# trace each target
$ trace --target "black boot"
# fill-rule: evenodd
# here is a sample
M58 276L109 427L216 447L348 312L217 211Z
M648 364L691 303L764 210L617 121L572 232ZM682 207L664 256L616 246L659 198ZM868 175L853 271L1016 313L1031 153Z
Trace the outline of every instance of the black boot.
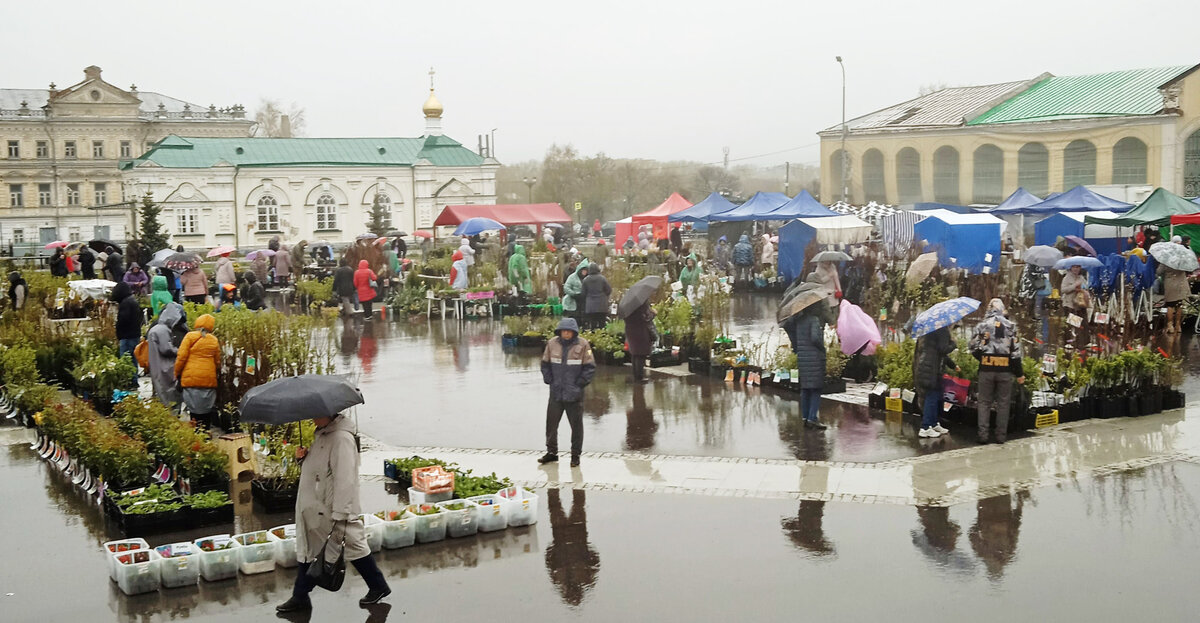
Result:
M558 457L556 453L551 453L549 452L537 460L539 464L546 464L556 462L558 461Z
M309 594L314 587L313 582L306 576L311 563L299 563L297 567L297 574L291 598L282 604L278 605L276 609L278 613L290 613L306 611L312 609Z
M379 603L383 599L392 593L390 588L374 560L372 555L367 556L350 562L363 578L369 589L367 594L359 600L359 605L363 607Z

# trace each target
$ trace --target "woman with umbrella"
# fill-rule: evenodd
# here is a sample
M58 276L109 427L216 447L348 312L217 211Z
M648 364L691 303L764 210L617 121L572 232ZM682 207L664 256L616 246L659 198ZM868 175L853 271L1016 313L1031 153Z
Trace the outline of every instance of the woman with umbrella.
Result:
M1088 325L1087 310L1090 303L1090 296L1087 289L1087 276L1083 271L1084 259L1090 259L1097 265L1101 264L1093 258L1067 258L1055 264L1055 268L1061 269L1065 268L1068 272L1064 275L1060 287L1060 294L1065 314L1078 316L1081 320L1077 337L1082 343L1076 346L1084 346L1087 342L1086 333Z
M392 593L388 583L372 557L366 539L359 496L359 457L354 424L341 412L364 401L359 390L343 376L306 375L279 379L251 389L242 399L240 409L242 422L285 424L312 418L316 429L311 447L296 454L302 461L295 509L297 573L291 597L276 608L280 613L307 611L313 607L309 596L321 574L321 561L330 564L341 558L353 565L368 585L368 593L358 601L361 607L376 604Z
M62 248L58 247L54 252L48 263L51 275L57 277L68 277L68 272L66 262L66 258Z
M825 380L826 364L826 350L824 338L824 326L833 322L831 309L827 302L832 294L819 280L815 274L810 274L807 280L790 293L786 293L778 315L783 317L781 324L788 336L797 359L801 393L800 410L805 428L819 430L827 428L818 419L821 395Z
M1182 313L1181 306L1183 302L1191 293L1187 275L1198 267L1195 254L1187 247L1181 246L1182 238L1176 235L1171 242L1161 242L1151 246L1150 253L1159 263L1156 274L1163 280L1163 296L1167 311L1167 333L1177 333L1181 331Z
M632 286L623 296L618 306L618 315L625 319L625 330L626 340L631 359L634 381L640 383L646 381L644 370L646 359L651 353L654 344L657 340L654 324L655 313L650 305L650 301L655 292L661 287L663 280L660 276L647 276Z
M179 277L185 301L197 304L203 304L207 301L208 287L207 276L199 266L199 262L197 261L179 275Z
M979 307L979 301L964 296L934 305L918 316L913 322L912 336L918 338L913 363L913 378L918 391L922 393L923 415L919 436L923 438L936 438L950 432L940 425L938 416L942 398L942 375L944 369L953 369L957 372L962 371L948 356L956 349L949 328Z

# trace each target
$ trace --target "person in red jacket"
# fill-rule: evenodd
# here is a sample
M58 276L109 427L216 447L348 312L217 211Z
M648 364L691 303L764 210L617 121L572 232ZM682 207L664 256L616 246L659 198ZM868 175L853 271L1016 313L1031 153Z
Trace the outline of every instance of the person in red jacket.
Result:
M358 267L354 274L353 283L359 298L359 302L363 307L367 321L372 318L373 308L373 301L376 297L377 277L376 273L370 269L367 260L360 260Z
M602 226L600 220L596 219L593 225L593 238L600 238L602 233Z

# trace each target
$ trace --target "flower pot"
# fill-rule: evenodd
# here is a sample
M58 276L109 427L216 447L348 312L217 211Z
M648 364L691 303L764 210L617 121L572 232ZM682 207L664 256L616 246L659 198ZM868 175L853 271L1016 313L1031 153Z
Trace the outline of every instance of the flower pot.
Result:
M1128 405L1127 397L1122 396L1116 397L1106 397L1100 398L1097 407L1097 417L1108 419L1108 418L1125 417L1127 413Z
M1059 422L1062 423L1078 421L1080 419L1081 407L1079 402L1069 402L1058 405L1059 415Z
M823 386L822 393L826 394L843 393L846 391L846 381L842 378L826 377Z
M690 373L697 374L708 374L708 370L711 362L707 359L703 359L698 357L690 357L688 360L688 368Z
M1079 420L1099 417L1099 399L1094 396L1082 396L1079 401Z
M205 508L185 507L184 512L185 520L186 525L190 528L195 528L214 525L229 524L233 523L234 505L231 501L221 506L210 508Z
M180 479L180 487L181 491L184 495L188 495L217 490L229 493L230 487L229 478L227 474L215 474L206 477L195 479L184 478Z
M518 336L510 334L502 334L502 349L508 349L517 347L518 343Z
M295 508L298 484L282 486L274 479L256 479L251 482L251 491L253 499L260 503L267 513L284 512Z
M1172 389L1165 389L1163 393L1163 410L1170 410L1182 408L1184 405L1184 395L1182 392Z
M396 467L392 462L388 460L384 460L383 465L383 471L384 477L392 479L396 479L397 475Z

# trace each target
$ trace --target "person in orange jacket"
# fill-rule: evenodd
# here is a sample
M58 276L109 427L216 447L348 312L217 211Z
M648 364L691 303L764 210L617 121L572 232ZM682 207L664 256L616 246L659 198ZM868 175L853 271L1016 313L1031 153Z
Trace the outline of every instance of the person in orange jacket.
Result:
M376 273L370 269L369 264L367 260L360 260L354 275L353 281L360 303L363 307L367 320L372 319L373 308L372 304L376 296L376 290L378 277Z
M209 314L203 314L195 321L194 330L187 333L179 347L175 363L175 376L182 390L182 398L191 416L192 420L202 425L211 425L214 420L216 404L216 392L220 362L220 343L213 333L215 328L215 318Z

